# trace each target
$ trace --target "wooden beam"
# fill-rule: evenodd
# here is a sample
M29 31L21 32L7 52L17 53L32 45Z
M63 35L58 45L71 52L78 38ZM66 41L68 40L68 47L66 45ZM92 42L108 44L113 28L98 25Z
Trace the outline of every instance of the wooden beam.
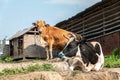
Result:
M90 29L93 29L93 28L95 29L95 28L101 28L99 26L102 26L103 25L103 23L101 23L93 26L90 26L90 27L84 29L84 31L89 31ZM114 17L115 18L109 19L109 21L106 21L104 22L104 26L105 24L112 23L113 21L118 20L120 19L120 16L117 17ZM75 32L75 31L77 31L77 30L81 30L81 31L78 32L82 32L83 30L82 30L82 27L72 28L71 31ZM104 19L107 19L107 18L113 17L113 16L116 16L116 15L120 14L120 12L114 14L106 17ZM92 23L95 23L96 22L97 23L98 21L101 21L102 22L103 21L103 19L98 20ZM84 26L85 27L85 26L89 26L89 24L86 25ZM91 23L91 24L93 24Z
M75 23L69 24L68 25L66 24L63 28L62 26L63 30L65 27L69 27L73 25L78 24L81 25L79 23L83 24L82 23L82 19L83 20L88 17L95 15L97 16L94 16L93 18L98 16L99 15L102 15L102 9L100 10L99 11L92 14L88 14L90 15L83 17L85 18L79 19L81 20L77 19L79 20L74 22ZM114 8L113 7L117 5L119 5L120 1L116 3L111 5L112 6L109 6L103 9L106 9L105 12L109 12L108 13L113 10L117 8L118 8L119 10L120 6L118 6ZM85 20L87 21L91 19L89 18L87 19ZM107 9L107 8L112 8L108 10ZM66 29L69 30L69 29L70 28ZM97 15L95 14L99 14ZM78 25L76 25L76 26L77 26Z

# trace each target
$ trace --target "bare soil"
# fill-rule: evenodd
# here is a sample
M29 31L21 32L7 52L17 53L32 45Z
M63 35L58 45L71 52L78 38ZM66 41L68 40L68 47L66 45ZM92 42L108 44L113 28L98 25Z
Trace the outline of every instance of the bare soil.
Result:
M50 63L54 66L55 70L56 71L40 71L32 72L25 74L8 75L6 76L0 76L0 80L120 80L120 68L104 68L100 71L97 72L93 71L86 73L81 73L83 72L75 74L70 71L67 67L67 64L64 62L47 61L39 60L36 61L34 60L29 61L31 60L27 61L16 62L8 63L0 63L0 71L1 71L5 68L17 68L26 67L30 65L41 64L46 63Z

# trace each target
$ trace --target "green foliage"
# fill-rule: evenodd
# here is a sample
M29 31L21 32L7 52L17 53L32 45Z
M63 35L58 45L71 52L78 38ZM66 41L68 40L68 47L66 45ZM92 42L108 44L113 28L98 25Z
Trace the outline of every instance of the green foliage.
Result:
M10 74L8 75L17 74L21 72L18 68L12 69L5 68L1 73L1 75L7 75Z
M0 58L0 62L3 62L5 60L2 58Z
M16 74L25 73L37 71L53 71L54 70L52 65L50 64L43 64L41 65L37 64L35 65L31 65L25 68L23 68L23 67L19 69L17 68L10 69L6 68L3 70L2 71L1 73L0 71L0 75L11 75Z
M104 66L109 68L114 67L115 68L120 67L120 53L117 47L116 49L114 49L111 55L106 58L105 59L105 65Z
M119 49L117 48L115 48L112 53L112 55L117 56L117 58L120 54Z
M5 57L7 58L0 58L0 62L12 62L14 60L10 57Z
M10 57L6 57L4 60L6 61L4 62L12 62L14 60Z
M27 67L26 70L29 72L31 72L42 69L40 67L42 66L37 64L36 65L32 65Z
M46 71L54 70L52 65L50 64L46 64L45 62L42 66L42 69Z
M41 65L38 65L38 64L27 67L27 71L32 72L37 70L42 71L51 71L52 70L53 71L54 70L52 65L51 64L47 64L45 63Z

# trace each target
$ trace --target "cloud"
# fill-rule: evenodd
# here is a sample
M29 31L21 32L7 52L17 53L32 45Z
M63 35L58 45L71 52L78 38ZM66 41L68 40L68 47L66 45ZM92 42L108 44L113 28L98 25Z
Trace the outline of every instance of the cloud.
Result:
M58 4L71 5L81 5L94 3L102 0L45 0L46 3L53 4Z

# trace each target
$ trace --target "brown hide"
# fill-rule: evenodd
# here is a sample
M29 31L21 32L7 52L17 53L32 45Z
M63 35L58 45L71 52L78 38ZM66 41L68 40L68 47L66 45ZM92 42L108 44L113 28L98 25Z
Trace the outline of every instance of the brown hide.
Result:
M46 46L50 52L50 58L54 58L52 56L52 49L53 47L59 50L60 52L62 50L68 41L68 39L66 37L70 38L73 37L72 33L68 31L55 27L47 25L46 25L44 21L37 21L36 25L35 23L33 24L37 27L41 34L40 33L40 37L42 37L44 41L48 43L48 45L46 45ZM48 58L48 50L47 52L47 60Z

